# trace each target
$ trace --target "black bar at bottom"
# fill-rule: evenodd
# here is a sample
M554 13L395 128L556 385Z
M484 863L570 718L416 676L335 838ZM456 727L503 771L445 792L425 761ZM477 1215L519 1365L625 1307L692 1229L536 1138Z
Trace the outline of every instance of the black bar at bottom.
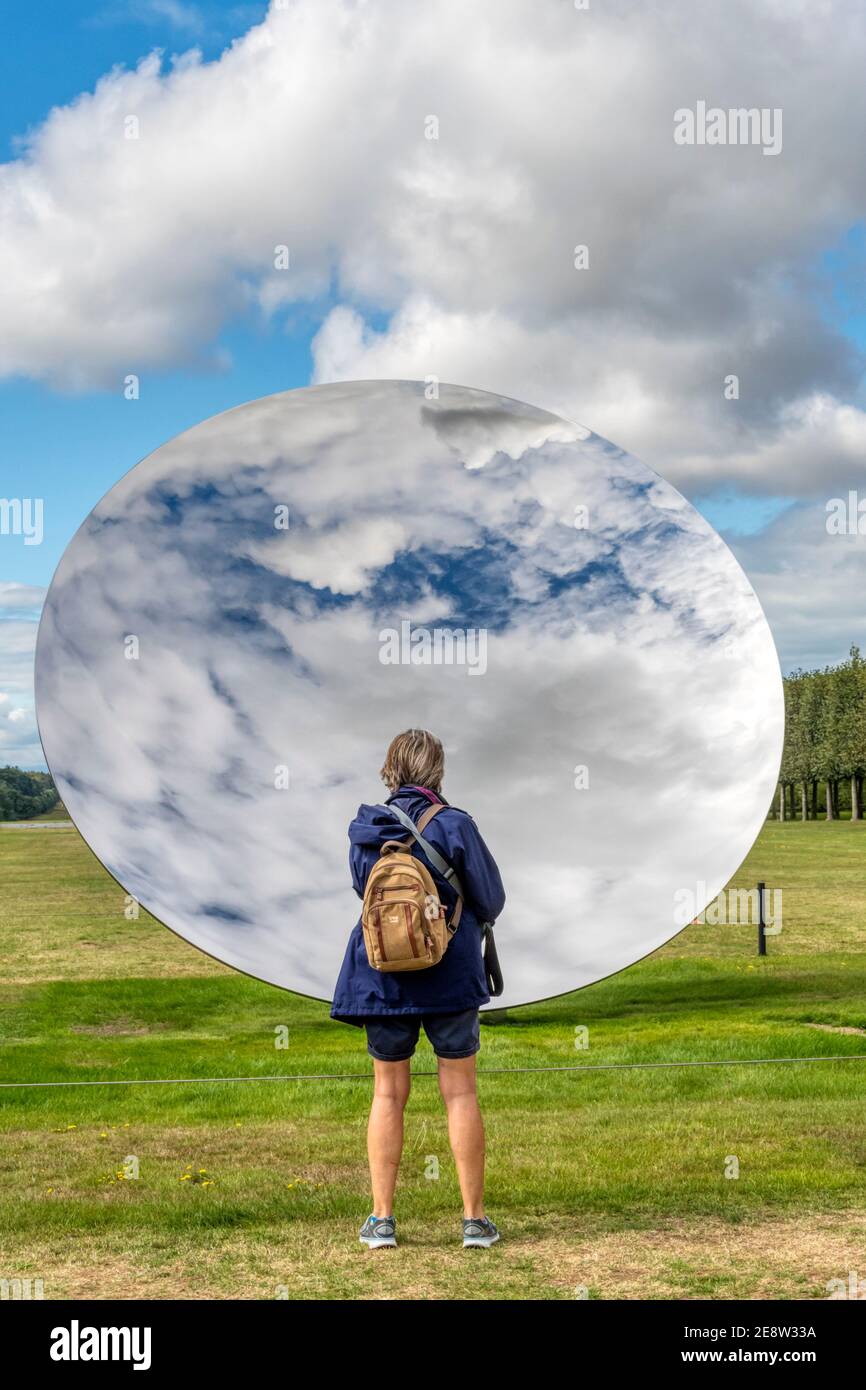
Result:
M0 1302L0 1323L4 1332L4 1361L14 1365L18 1381L30 1370L62 1381L80 1374L92 1380L105 1370L114 1378L128 1374L135 1379L181 1371L218 1375L223 1382L233 1372L260 1380L270 1374L308 1377L314 1368L333 1374L336 1362L370 1344L370 1314L361 1300L338 1307L326 1300L320 1312L329 1320L319 1333L308 1303L301 1309L289 1290L288 1301L210 1301ZM757 1365L809 1367L825 1381L829 1373L854 1363L862 1347L862 1311L839 1305L864 1299L866 1280L858 1277L820 1299L799 1301L605 1301L583 1296L580 1288L548 1303L548 1316L569 1336L592 1337L593 1359L613 1370L686 1367ZM517 1300L500 1303L482 1295L469 1303L465 1325L454 1301L436 1335L444 1340L477 1334L507 1309L502 1336L514 1340ZM401 1347L391 1349L404 1365L418 1365L405 1319L417 1313L419 1334L430 1325L429 1295L417 1309L407 1308L401 1316ZM348 1318L349 1334L357 1328L358 1346L332 1340ZM127 1358L110 1359L114 1347ZM93 1349L106 1359L88 1359Z

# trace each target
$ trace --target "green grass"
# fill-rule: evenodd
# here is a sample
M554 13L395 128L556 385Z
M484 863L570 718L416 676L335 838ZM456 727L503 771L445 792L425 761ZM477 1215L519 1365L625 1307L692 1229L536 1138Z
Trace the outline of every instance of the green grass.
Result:
M0 1277L42 1277L47 1297L289 1298L420 1297L572 1299L585 1287L590 1297L821 1298L829 1281L862 1267L866 1219L866 1139L863 1126L863 1062L497 1075L494 1068L866 1053L865 827L844 823L768 825L734 882L749 886L758 878L784 890L784 929L759 960L753 927L694 926L642 963L591 988L486 1023L479 1063L489 1151L488 1203L507 1238L491 1252L462 1252L457 1241L460 1202L434 1077L418 1074L412 1087L398 1205L402 1250L373 1257L356 1244L356 1229L368 1209L364 1132L370 1089L362 1034L328 1019L326 1006L261 985L209 961L147 917L126 921L122 894L72 829L0 830L1 1081L30 1081L349 1073L358 1080L0 1090ZM435 1066L425 1041L413 1063L419 1074ZM589 1050L575 1051L576 1026L589 1029ZM117 1177L129 1156L138 1161L138 1178ZM288 1048L274 1046L279 1026L288 1027ZM724 1176L732 1155L740 1162L737 1180Z
M53 825L40 829L0 825L0 979L27 982L52 979L109 979L131 974L142 976L233 974L167 931L143 911L136 920L127 916L128 906L123 889L109 876L72 826Z
M732 880L733 885L752 888L759 881L765 881L768 887L781 889L783 896L783 932L769 948L774 954L809 953L843 950L863 952L866 947L866 822L767 822L749 855ZM667 949L684 954L740 955L751 949L757 935L753 927L692 927Z

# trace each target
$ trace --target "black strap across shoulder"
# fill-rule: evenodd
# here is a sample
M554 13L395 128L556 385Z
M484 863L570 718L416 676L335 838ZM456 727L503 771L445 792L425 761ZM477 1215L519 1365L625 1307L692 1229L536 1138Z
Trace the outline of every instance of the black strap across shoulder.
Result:
M465 894L461 883L455 871L438 851L422 835L409 815L393 804L388 804L384 809L392 813L411 833L430 862L457 893L460 898L465 900ZM504 983L495 943L492 921L480 924L483 940L483 957L488 991L492 997L498 997L503 993Z

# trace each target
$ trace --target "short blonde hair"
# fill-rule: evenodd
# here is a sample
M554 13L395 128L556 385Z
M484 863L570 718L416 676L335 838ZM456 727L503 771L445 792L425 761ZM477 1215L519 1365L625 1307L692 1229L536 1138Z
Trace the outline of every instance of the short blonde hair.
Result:
M393 792L402 785L419 785L436 792L440 792L444 773L444 749L439 739L426 730L412 729L404 732L394 738L389 746L380 775L388 788Z

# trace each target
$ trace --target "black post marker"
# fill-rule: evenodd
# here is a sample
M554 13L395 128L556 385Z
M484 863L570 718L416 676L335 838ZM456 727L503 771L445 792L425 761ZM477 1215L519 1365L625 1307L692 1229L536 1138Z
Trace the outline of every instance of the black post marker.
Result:
M758 952L759 956L766 956L767 952L765 930L764 905L764 898L765 882L759 882L757 886L758 890Z

